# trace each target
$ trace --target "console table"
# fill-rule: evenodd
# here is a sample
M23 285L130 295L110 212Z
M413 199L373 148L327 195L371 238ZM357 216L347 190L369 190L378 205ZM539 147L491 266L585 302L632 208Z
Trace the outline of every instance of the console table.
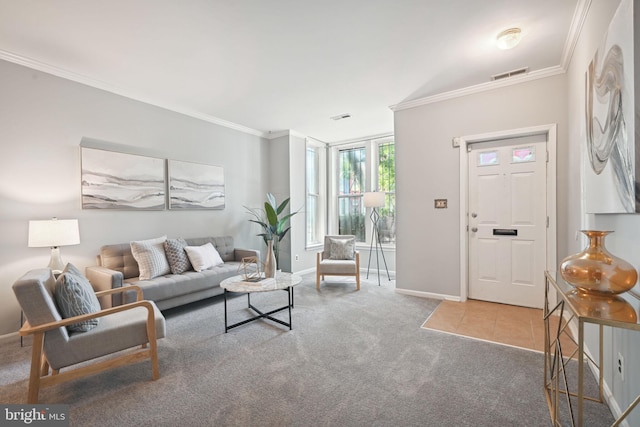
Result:
M584 423L584 400L590 400L603 403L603 326L640 331L640 324L638 320L638 314L632 305L620 296L597 296L581 292L563 280L559 273L545 271L545 293L544 314L545 330L544 363L544 378L545 394L554 426L559 426L559 407L561 396L563 394L571 419L571 425L582 427ZM584 353L584 330L585 324L593 324L598 326L598 362ZM585 356L598 370L598 397L584 396ZM577 390L570 392L565 368L573 356L577 356L578 368L578 377ZM577 349L569 354L564 354L560 338L564 335L577 344ZM612 425L617 426L640 402L639 395ZM578 330L576 338L569 331L568 322L577 321ZM554 314L559 315L562 320L552 329L550 318ZM574 411L570 396L577 397L577 407Z

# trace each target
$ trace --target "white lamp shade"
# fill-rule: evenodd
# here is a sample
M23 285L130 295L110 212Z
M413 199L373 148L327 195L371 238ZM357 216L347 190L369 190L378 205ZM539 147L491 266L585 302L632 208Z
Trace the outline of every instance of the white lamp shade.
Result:
M372 208L381 207L385 206L385 192L368 192L364 194L364 206L368 208Z
M59 220L55 218L51 220L33 220L29 221L29 228L28 247L55 247L80 244L78 221L77 219Z

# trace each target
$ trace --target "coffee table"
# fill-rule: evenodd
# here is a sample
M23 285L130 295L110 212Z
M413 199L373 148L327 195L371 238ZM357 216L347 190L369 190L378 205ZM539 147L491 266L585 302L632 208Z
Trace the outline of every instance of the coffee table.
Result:
M225 334L230 329L237 327L256 320L265 318L286 326L292 329L291 314L291 310L294 306L294 300L293 287L300 283L303 279L299 276L291 273L283 272L277 272L275 278L263 279L258 282L251 282L245 281L243 275L234 276L223 280L220 285L224 290L225 328ZM248 307L258 314L253 317L228 326L227 311L227 292L238 293L246 293L248 300ZM264 313L251 304L251 293L276 291L281 290L288 292L288 305ZM271 316L273 314L287 309L289 313L289 323Z

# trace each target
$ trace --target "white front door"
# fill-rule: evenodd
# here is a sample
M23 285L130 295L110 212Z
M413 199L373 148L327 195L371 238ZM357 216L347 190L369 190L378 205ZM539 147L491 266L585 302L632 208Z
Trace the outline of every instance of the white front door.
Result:
M469 298L536 308L542 308L544 297L544 286L543 273L546 267L546 229L547 225L546 186L547 143L545 134L472 144L468 145L469 183Z

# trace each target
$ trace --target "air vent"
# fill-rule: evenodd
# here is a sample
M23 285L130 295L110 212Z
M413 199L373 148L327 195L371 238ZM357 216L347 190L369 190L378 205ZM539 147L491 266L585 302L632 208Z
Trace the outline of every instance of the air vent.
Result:
M349 113L346 113L330 117L330 119L336 121L344 119L351 118L351 116Z
M512 77L519 75L526 74L528 71L528 67L525 67L518 69L499 74L494 75L490 76L492 81L499 80Z

